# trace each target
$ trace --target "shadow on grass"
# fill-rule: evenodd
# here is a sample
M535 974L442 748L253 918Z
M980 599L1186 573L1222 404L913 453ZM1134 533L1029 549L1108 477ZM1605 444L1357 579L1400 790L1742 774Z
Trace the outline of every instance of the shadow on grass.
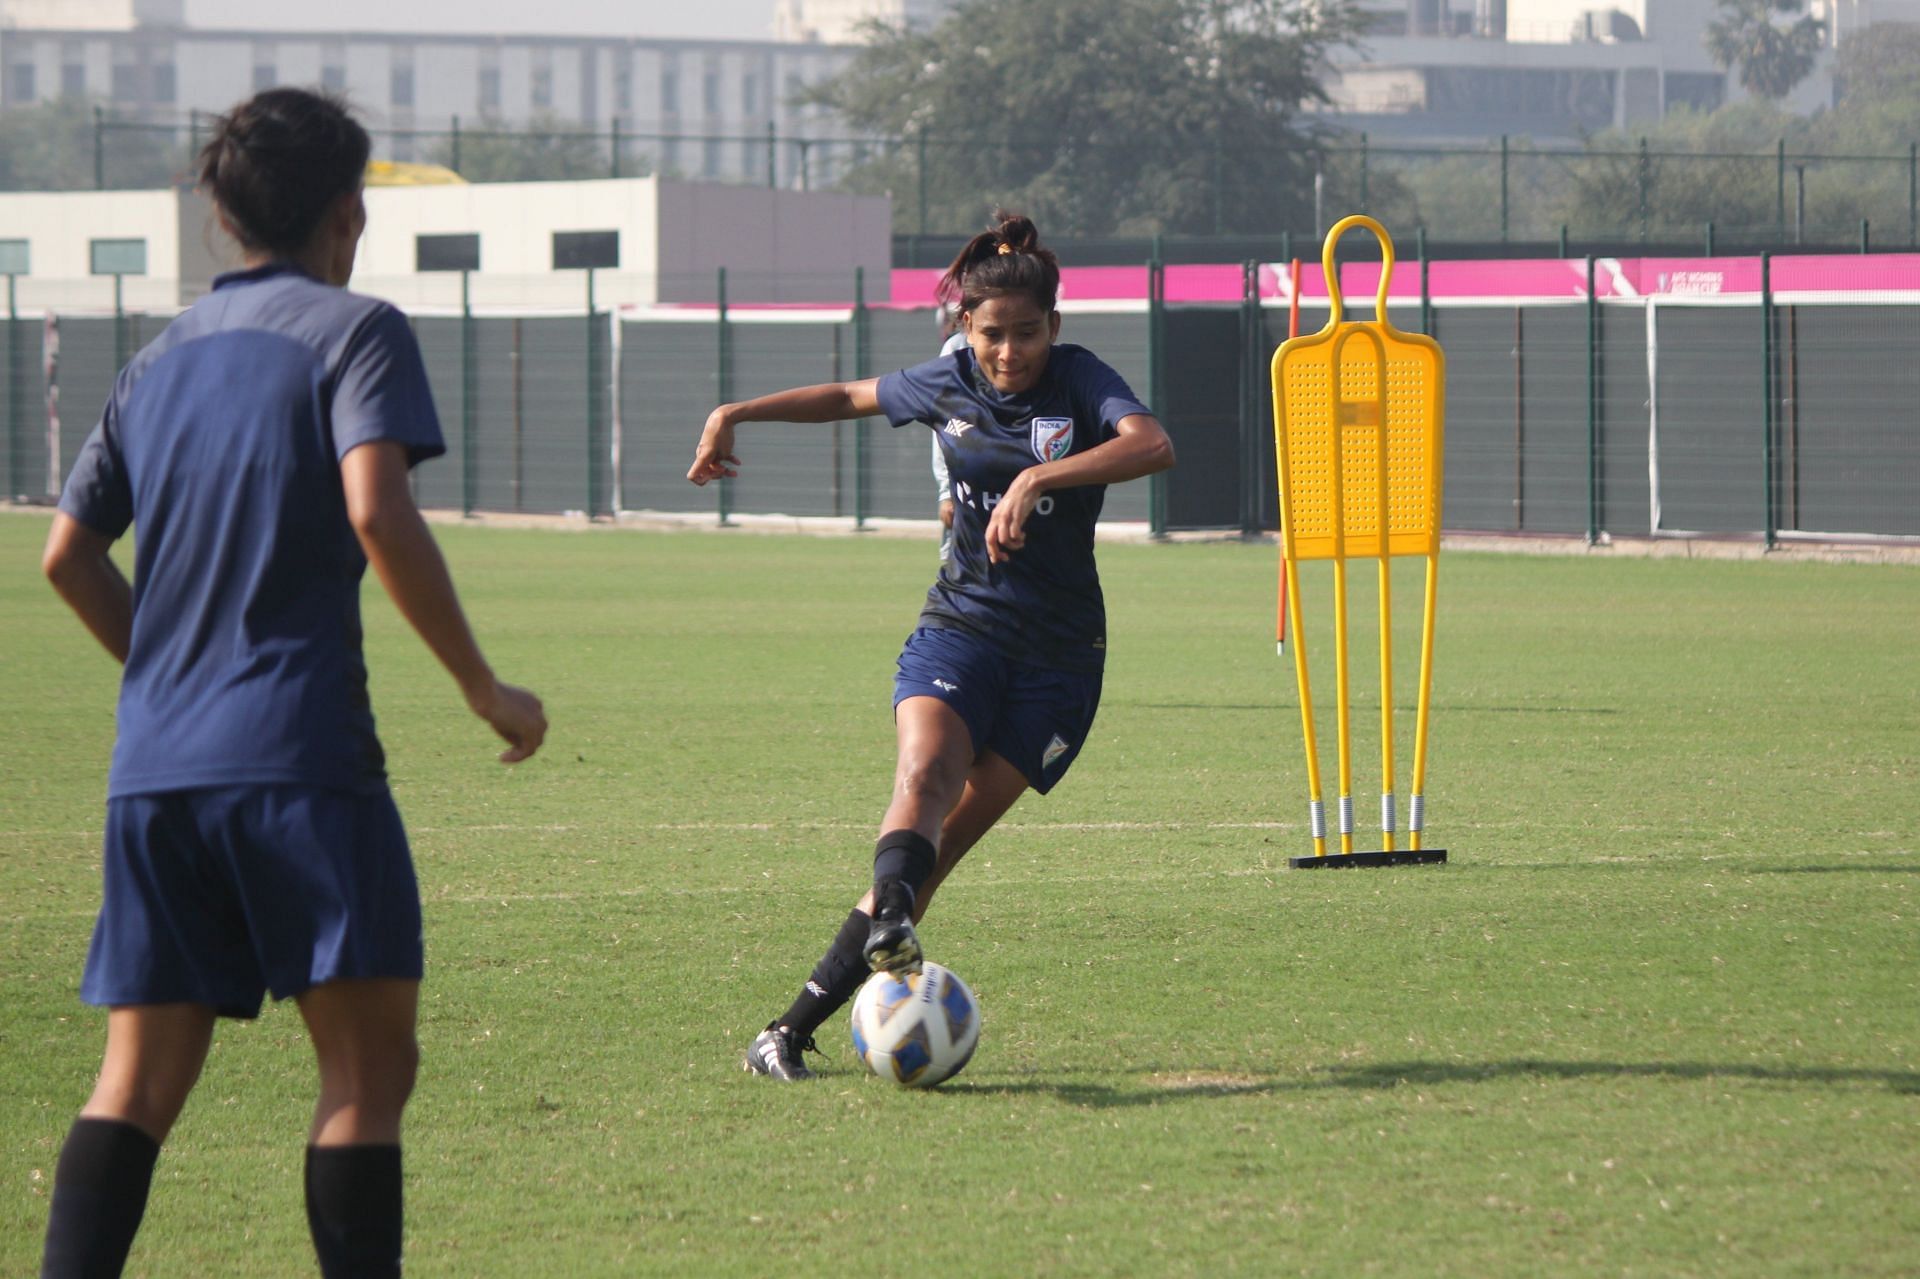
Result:
M1920 1096L1920 1072L1862 1068L1782 1067L1694 1062L1583 1062L1521 1059L1488 1063L1388 1062L1365 1066L1339 1067L1293 1076L1207 1071L1161 1072L1132 1087L1065 1081L991 1082L987 1080L958 1080L940 1090L955 1095L1050 1095L1070 1105L1096 1109L1149 1105L1188 1100L1303 1093L1328 1090L1387 1091L1403 1086L1431 1087L1450 1084L1471 1084L1518 1078L1577 1080L1593 1078L1722 1079L1791 1086L1879 1085L1899 1094Z
M1878 862L1863 862L1858 864L1830 864L1767 866L1744 868L1745 873L1762 874L1818 874L1841 873L1904 874L1920 874L1920 862L1901 864Z
M1297 711L1297 702L1262 704L1230 703L1168 703L1107 699L1104 705L1128 709L1155 710L1251 711L1256 712ZM1431 713L1577 715L1616 715L1622 713L1616 708L1607 707L1435 706L1430 708ZM1378 711L1378 704L1352 700L1349 709L1354 713ZM1396 712L1414 713L1417 709L1415 704L1396 704Z
M1620 856L1602 860L1587 859L1556 862L1520 861L1475 861L1466 856L1447 863L1451 873L1480 872L1621 872L1642 873L1650 870L1695 873L1708 864L1698 856L1666 853L1646 853L1629 857ZM1718 854L1711 864L1727 866L1739 875L1853 873L1896 875L1920 874L1920 863L1863 862L1859 864L1834 864L1751 866L1740 863L1730 855ZM1427 868L1404 867L1396 869L1421 871Z

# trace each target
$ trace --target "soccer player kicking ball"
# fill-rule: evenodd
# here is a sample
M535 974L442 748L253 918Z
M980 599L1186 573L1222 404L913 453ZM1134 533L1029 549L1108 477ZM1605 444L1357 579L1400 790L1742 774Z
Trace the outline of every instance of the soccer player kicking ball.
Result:
M913 970L922 960L914 928L944 878L1029 786L1044 794L1062 778L1084 744L1099 702L1106 641L1103 600L1094 559L1094 530L1107 485L1166 470L1175 460L1167 433L1116 372L1082 347L1057 344L1059 267L1026 217L1002 215L998 227L969 241L941 283L958 300L968 345L953 353L876 379L791 389L712 411L687 478L698 484L737 474L734 428L747 421L824 422L884 414L895 427L918 421L933 429L948 465L956 509L953 549L899 658L894 693L897 751L895 783L874 853L873 882L788 1010L757 1037L746 1056L746 1069L785 1081L811 1077L802 1057L818 1027L853 996L869 970Z
M83 978L82 999L109 1009L102 1071L59 1155L43 1256L45 1279L119 1275L141 1220L157 1155L204 1065L217 1016L255 1017L266 993L296 999L318 1055L319 1093L304 1166L307 1214L323 1275L399 1276L402 1250L401 1114L415 1081L418 988L422 972L421 908L407 838L387 786L361 649L359 583L370 561L395 604L457 681L469 707L507 742L506 764L534 755L547 729L539 699L496 679L470 633L443 560L407 489L410 465L445 451L420 354L404 317L389 305L345 291L366 217L361 193L369 136L333 99L292 88L260 93L221 120L199 159L201 183L244 253L245 269L225 276L124 369L70 476L45 550L44 571L93 635L125 666L108 792L103 900ZM131 524L139 530L131 587L108 551Z

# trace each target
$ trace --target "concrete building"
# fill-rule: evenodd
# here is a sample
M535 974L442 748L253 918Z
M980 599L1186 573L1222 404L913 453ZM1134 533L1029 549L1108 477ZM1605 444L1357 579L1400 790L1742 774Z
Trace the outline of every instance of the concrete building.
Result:
M875 20L894 26L921 26L934 24L951 8L954 0L777 0L774 13L774 35L777 40L825 43L855 43L862 41L862 25Z
M473 304L485 308L581 309L586 299L586 267L594 267L597 305L707 303L715 300L718 269L727 268L730 297L736 301L843 302L852 296L856 269L864 272L870 300L885 301L889 287L891 202L886 198L769 189L739 184L693 183L650 177L637 179L371 188L367 191L368 227L359 249L353 287L411 309L458 306L464 267ZM238 250L218 229L208 203L193 191L162 190L0 194L0 273L15 274L16 304L31 310L106 310L119 298L128 309L167 312L203 294L216 273L238 265Z
M194 113L219 113L261 88L282 84L319 86L346 93L374 132L380 157L414 160L447 134L456 117L465 130L548 122L625 135L623 153L632 166L686 177L766 181L771 134L774 182L799 186L805 164L831 161L792 142L833 132L823 112L791 103L798 91L837 72L855 50L829 43L430 33L295 32L197 29L183 24L183 0L0 0L0 111L66 97L99 99L119 117L183 124Z
M1371 16L1370 32L1357 51L1338 54L1329 88L1335 101L1326 121L1389 141L1479 142L1500 133L1543 140L1573 140L1591 131L1654 122L1679 104L1709 110L1741 95L1736 78L1713 63L1702 37L1718 10L1718 0L1361 0ZM1809 113L1833 103L1833 50L1839 41L1878 21L1920 21L1920 0L1811 0L1807 10L1827 27L1828 39L1813 72L1787 100L1790 108Z

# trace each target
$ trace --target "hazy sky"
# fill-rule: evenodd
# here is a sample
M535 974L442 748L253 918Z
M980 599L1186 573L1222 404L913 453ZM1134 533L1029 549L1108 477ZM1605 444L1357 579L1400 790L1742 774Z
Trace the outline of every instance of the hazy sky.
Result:
M329 0L324 4L286 0L186 0L186 19L190 26L206 28L487 33L601 34L676 37L770 39L774 0L400 0Z

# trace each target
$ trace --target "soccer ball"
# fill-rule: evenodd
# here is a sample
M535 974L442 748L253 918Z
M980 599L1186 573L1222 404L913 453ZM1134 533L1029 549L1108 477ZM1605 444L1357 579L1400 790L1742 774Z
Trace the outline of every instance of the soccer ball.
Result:
M874 1074L908 1087L931 1087L951 1077L966 1065L977 1043L981 1019L977 1001L962 980L945 967L927 962L919 973L876 973L858 991L851 1013L851 1031L855 1052Z

